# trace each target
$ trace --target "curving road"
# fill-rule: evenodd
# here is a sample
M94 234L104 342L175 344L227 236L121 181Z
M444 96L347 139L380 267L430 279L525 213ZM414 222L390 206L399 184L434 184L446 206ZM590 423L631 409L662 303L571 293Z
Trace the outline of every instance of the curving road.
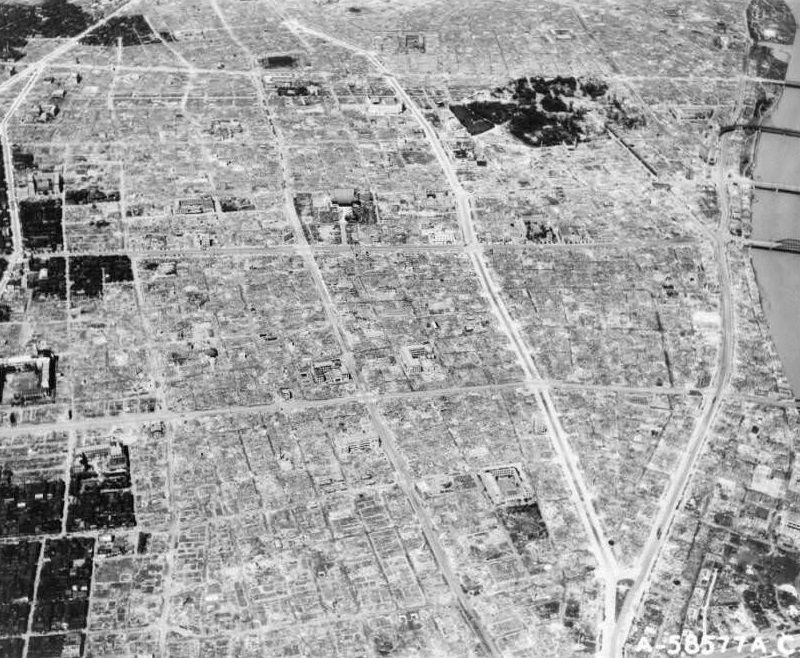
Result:
M730 236L728 228L730 218L726 195L725 173L729 168L724 157L714 171L719 197L721 220L715 230L709 231L719 269L719 278L721 298L722 336L717 365L712 382L712 392L705 397L697 423L681 460L671 478L669 486L661 501L651 532L638 561L638 573L620 611L615 632L611 637L611 656L620 656L640 603L648 586L653 569L668 538L671 525L678 510L682 505L687 488L694 474L712 428L723 401L723 394L729 382L734 362L734 337L735 321L730 279L730 268L726 251ZM720 142L720 149L725 153L724 136Z

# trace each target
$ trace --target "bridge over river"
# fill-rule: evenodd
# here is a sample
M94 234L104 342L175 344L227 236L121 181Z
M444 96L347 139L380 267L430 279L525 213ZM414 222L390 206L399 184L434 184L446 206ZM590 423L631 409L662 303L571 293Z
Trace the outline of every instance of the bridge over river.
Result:
M800 130L797 130L763 125L752 123L739 123L720 127L720 135L728 133L739 129L752 130L752 131L791 137L800 137Z
M720 135L722 135L740 129L748 130L761 133L772 134L794 138L800 138L800 130L763 125L752 123L739 123L720 127ZM754 189L778 193L800 195L800 186L784 185L769 183L761 181L754 181L753 185ZM800 82L792 82L785 85L800 88Z
M758 249L782 252L796 253L800 254L800 239L791 238L781 239L782 240L772 241L748 240L744 241L746 245L754 249Z

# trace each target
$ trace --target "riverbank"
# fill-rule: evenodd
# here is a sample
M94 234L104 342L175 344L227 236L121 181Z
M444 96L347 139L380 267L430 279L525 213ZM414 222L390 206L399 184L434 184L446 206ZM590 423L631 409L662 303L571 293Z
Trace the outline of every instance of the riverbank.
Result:
M800 345L798 339L800 324L800 258L797 254L752 250L752 261L764 311L775 346L795 395L800 395ZM753 208L753 238L759 240L776 240L786 238L800 238L800 195L785 194L757 190L754 195ZM779 185L800 186L800 138L761 133L757 144L753 176L756 181ZM800 89L786 88L764 124L800 130ZM790 49L787 80L800 80L800 29ZM800 0L786 0L797 22L800 22Z

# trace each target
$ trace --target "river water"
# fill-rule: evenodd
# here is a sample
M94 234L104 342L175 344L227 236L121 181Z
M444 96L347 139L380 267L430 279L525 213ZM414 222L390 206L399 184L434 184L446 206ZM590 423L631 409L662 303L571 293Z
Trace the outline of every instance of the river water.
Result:
M752 260L762 300L762 304L778 354L795 395L800 397L800 286L800 255L752 249ZM753 211L753 239L772 240L786 238L800 238L800 195L755 190ZM761 134L757 145L754 177L757 181L800 188L800 138L766 134ZM783 94L765 124L800 130L800 89L784 89ZM800 81L800 29L791 50L787 79ZM786 0L797 22L800 27L800 0Z

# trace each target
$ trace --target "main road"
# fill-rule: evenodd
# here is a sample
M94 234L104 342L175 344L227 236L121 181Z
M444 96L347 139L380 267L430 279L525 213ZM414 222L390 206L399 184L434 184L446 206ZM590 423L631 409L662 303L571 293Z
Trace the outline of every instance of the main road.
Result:
M372 52L361 49L337 38L305 26L294 20L285 22L290 29L307 33L364 57L382 74L406 108L413 115L423 132L446 177L455 199L457 215L464 241L475 271L491 306L510 342L529 382L542 381L516 324L510 316L502 298L498 287L489 274L482 247L475 236L473 214L468 194L463 188L436 132L412 99L395 77ZM584 525L592 548L599 565L605 588L603 636L604 654L613 633L616 602L616 585L619 569L593 505L592 498L579 467L577 457L570 445L558 418L548 390L536 389L534 393L540 407L544 413L550 436L565 473L567 481L576 503L576 510Z
M654 566L668 538L671 525L684 500L687 487L693 476L723 401L723 395L728 384L734 361L734 307L731 290L730 269L726 250L731 238L728 225L730 217L727 201L725 174L730 168L726 157L721 157L714 173L719 198L721 221L715 229L707 231L712 242L719 269L720 299L722 321L721 340L717 365L712 382L712 393L705 397L697 423L677 468L673 473L667 490L662 499L647 541L637 562L638 573L620 611L615 631L611 637L613 655L620 655L642 598L647 589ZM720 146L723 156L727 155L725 148L725 139L724 135L720 139Z
M19 73L0 84L0 95L27 78L23 87L15 97L12 103L0 121L0 145L2 149L9 208L13 241L13 251L0 281L0 295L4 291L13 271L23 256L22 234L15 188L12 149L8 134L8 127L10 120L28 94L45 67L61 58L83 38L115 17L122 14L139 0L129 0L124 2L115 10L94 23L78 34L68 39L38 60L31 63Z
M8 260L5 271L0 279L0 296L4 292L16 267L21 261L23 254L23 239L16 192L15 173L13 165L12 146L8 133L8 126L11 118L24 100L37 79L39 75L33 75L28 80L0 121L0 147L2 151L8 209L11 221L11 227L13 246L13 251Z
M397 483L405 494L415 514L428 545L449 589L480 644L484 653L492 658L500 658L501 653L493 638L485 629L453 569L435 528L416 488L413 475L396 445L395 439L376 403L373 394L361 376L339 320L338 314L313 253L308 242L294 205L294 193L291 174L288 163L288 149L280 129L273 119L269 110L257 66L257 62L251 51L236 35L218 4L217 0L211 0L212 5L232 39L248 56L251 63L253 83L278 146L284 198L284 211L292 226L296 240L295 245L296 253L303 258L310 273L339 347L342 361L348 368L361 394L360 399L366 406L373 428L381 440L381 444L397 478Z
M0 84L0 95L4 92L28 76L36 77L48 64L56 62L83 39L96 29L102 26L112 19L122 14L139 1L137 0L128 0L114 10L97 21L78 34L68 39L51 51L39 59L30 63L17 74Z

